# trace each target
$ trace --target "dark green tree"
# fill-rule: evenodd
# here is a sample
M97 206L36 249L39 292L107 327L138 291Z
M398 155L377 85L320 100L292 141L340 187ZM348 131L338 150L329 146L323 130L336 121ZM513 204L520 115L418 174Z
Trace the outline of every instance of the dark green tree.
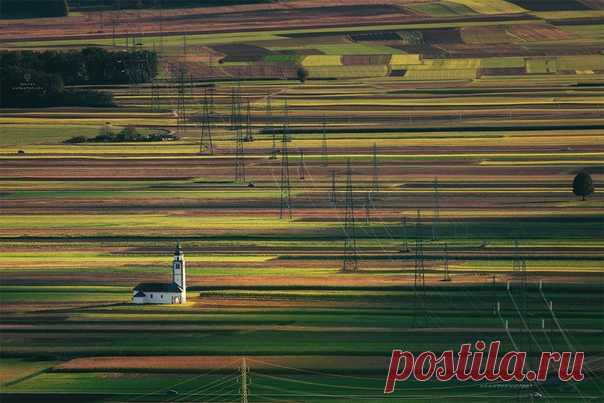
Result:
M303 83L305 82L309 75L308 70L303 67L299 67L297 71L297 77L300 82Z
M581 196L583 201L587 199L585 198L590 195L594 192L594 188L592 179L590 175L584 171L580 171L575 177L573 181L573 193L578 196Z

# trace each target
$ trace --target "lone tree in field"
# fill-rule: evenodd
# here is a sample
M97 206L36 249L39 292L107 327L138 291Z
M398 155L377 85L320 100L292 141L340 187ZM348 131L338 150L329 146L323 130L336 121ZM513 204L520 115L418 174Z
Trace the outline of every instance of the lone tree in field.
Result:
M297 77L300 82L303 83L305 82L309 75L308 70L303 67L299 67L297 71Z
M594 190L592 179L590 175L584 171L580 171L575 177L573 181L573 193L578 196L581 196L583 201L586 200L586 197L592 194Z

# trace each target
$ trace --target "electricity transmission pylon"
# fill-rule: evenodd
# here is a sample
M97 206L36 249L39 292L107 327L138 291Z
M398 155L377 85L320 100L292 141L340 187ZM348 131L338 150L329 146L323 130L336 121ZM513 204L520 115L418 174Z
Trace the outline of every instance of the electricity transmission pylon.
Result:
M154 78L151 83L151 108L152 112L159 112L161 108L160 99L160 91L157 79Z
M374 143L373 148L373 169L372 174L373 172L372 185L372 194L376 197L379 192L379 171L377 155L377 147L376 143Z
M414 279L414 308L413 325L414 327L418 326L420 316L422 319L425 324L425 314L424 310L425 298L425 271L424 260L423 243L421 225L421 214L418 209L417 213L415 241L415 256Z
M246 360L244 356L240 369L240 379L239 377L240 385L240 393L241 403L248 403L249 391L249 369Z
M324 114L323 118L322 127L322 144L321 148L322 164L326 168L329 164L327 146L326 122L325 116Z
M438 240L438 228L440 217L439 189L438 177L435 177L433 183L433 207L432 230L432 240Z
M443 280L441 280L446 282L451 281L451 278L449 274L449 262L448 249L448 245L445 241L444 246L444 254L443 273Z
M292 219L291 193L291 189L289 171L289 160L287 140L287 120L284 120L282 138L281 167L280 190L280 209L279 218L282 219L287 214L288 218Z
M246 181L244 140L242 131L241 116L241 111L240 88L238 87L235 95L234 112L233 119L234 129L236 133L236 146L235 169L235 181L238 183L243 183Z
M200 153L206 152L211 155L214 153L214 149L213 145L212 134L211 118L210 113L210 103L208 95L208 90L204 90L203 102L202 107L201 131L200 144Z
M251 108L251 107L249 99L247 99L246 106L246 132L245 136L244 141L248 142L252 142L254 139L253 140L252 129Z
M329 194L329 202L333 205L331 206L335 207L337 202L336 195L336 172L335 170L331 170L331 186Z
M342 271L347 272L353 272L358 270L358 257L356 241L356 230L353 195L351 161L348 157L346 174L347 178L346 186L345 209L344 236L345 234L344 254Z
M300 181L304 181L305 179L305 171L306 169L304 159L304 151L302 150L300 150L300 157L298 171L299 175L299 179Z
M370 225L371 223L371 214L370 212L372 204L371 193L367 191L364 204L366 225Z
M230 130L235 130L236 126L236 101L237 103L236 91L235 87L231 87L231 105L230 126Z
M402 252L409 252L408 238L407 229L407 218L408 217L405 216L401 217L402 238L402 242L400 250Z
M178 66L177 77L178 82L177 93L177 108L176 112L177 122L177 135L180 136L184 135L186 132L186 108L185 104L186 88L186 71L185 66L181 64Z
M155 0L155 7L159 12L158 19L159 37L159 41L160 53L163 53L164 48L163 37L163 0Z
M266 121L265 132L271 133L272 141L271 153L269 159L277 159L276 132L273 127L273 119L272 108L271 95L270 91L267 91L266 104Z
M514 251L513 272L514 276L519 282L518 292L516 292L519 302L517 307L520 317L525 324L526 328L524 343L524 348L523 350L527 352L527 357L530 357L531 347L531 342L530 338L531 334L530 327L530 322L528 319L528 300L526 260L521 255L518 241L514 240ZM531 361L527 360L526 366L529 367ZM512 295L513 290L509 291L511 298L515 298Z
M521 284L526 285L526 263L525 259L521 257L520 252L519 244L516 239L514 242L514 253L513 270L514 276L520 280Z

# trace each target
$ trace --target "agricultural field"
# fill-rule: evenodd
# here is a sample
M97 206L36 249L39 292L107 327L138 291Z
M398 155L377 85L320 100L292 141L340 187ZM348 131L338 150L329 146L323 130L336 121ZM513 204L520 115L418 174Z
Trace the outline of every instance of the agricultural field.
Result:
M73 11L66 17L1 20L0 51L74 51L93 46L117 53L143 49L158 52L159 70L153 82L66 86L70 90L102 90L112 94L114 106L5 107L0 109L0 402L240 402L270 402L338 402L425 401L486 402L516 401L593 402L604 400L604 233L602 184L604 180L604 91L603 2L594 0L508 1L440 0L323 1L292 0L186 8L149 8L121 10L69 1ZM501 341L501 351L526 351L533 369L541 351L585 351L584 381L560 382L552 371L545 382L399 381L392 396L383 394L392 349L440 352L478 341ZM181 244L187 264L187 303L176 305L133 305L132 289L139 283L168 282L175 244ZM171 135L160 141L71 141L130 130L142 135ZM590 174L596 191L584 200L573 194L572 180L580 171Z

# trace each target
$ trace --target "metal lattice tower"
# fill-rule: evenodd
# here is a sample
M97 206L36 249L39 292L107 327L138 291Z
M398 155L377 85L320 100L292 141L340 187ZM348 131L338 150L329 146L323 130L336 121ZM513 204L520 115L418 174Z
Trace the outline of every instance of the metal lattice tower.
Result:
M276 133L273 126L273 119L272 108L271 95L270 91L267 91L266 102L266 122L265 131L271 133L272 139L272 145L269 159L276 159L277 157Z
M519 279L521 283L526 283L526 264L525 260L521 257L520 252L518 240L514 240L514 251L513 272L515 277Z
M114 1L114 5L112 14L111 14L112 36L112 46L115 48L117 45L117 29L119 25L120 19L119 21L119 17L121 13L121 5L119 0L118 1Z
M160 93L160 89L158 83L158 81L155 77L151 82L151 111L154 112L158 112L161 110Z
M192 102L194 103L195 97L195 86L193 83L193 75L190 73L188 76L188 81L187 83L189 91L189 95Z
M141 11L143 7L142 0L138 0L137 3L137 19L138 37L138 41L134 44L138 45L142 45L143 30L142 25L142 16Z
M300 150L300 157L298 171L299 175L299 179L300 181L304 181L305 179L305 173L306 169L304 159L304 151L302 150Z
M177 86L177 108L176 112L177 122L177 135L180 136L184 135L186 132L186 123L187 119L186 112L185 100L186 94L186 71L183 65L178 65L177 78L178 81Z
M425 324L425 314L424 310L425 296L425 271L424 260L423 243L421 225L421 215L418 209L417 214L415 241L415 255L414 278L414 311L413 324L415 328L419 323L419 316L423 319Z
M200 147L200 154L205 152L211 155L214 154L214 150L212 136L212 130L210 108L210 101L208 95L208 91L207 88L204 92L202 108L201 126Z
M522 306L524 310L526 310L527 298L526 300L527 281L526 260L521 256L520 251L518 240L514 240L514 250L513 273L514 277L516 278L520 285L520 297Z
M452 280L449 274L449 262L448 249L448 245L445 241L444 246L444 255L443 272L444 272L442 281L443 281L447 282Z
M329 164L327 146L326 120L325 115L323 116L322 129L322 146L321 148L322 164L326 168Z
M248 403L249 391L249 368L247 365L245 357L242 360L240 371L240 393L241 403Z
M155 0L155 8L159 10L158 22L159 26L159 35L160 51L162 54L164 49L163 44L163 0Z
M240 109L241 105L239 91L239 87L236 96L234 122L236 134L236 147L235 170L235 182L240 183L244 183L246 180L245 168L244 145L244 140L242 131L241 116L241 111Z
M247 99L246 104L246 132L245 136L244 141L248 142L252 142L254 139L252 133L252 126L251 109L251 105L249 99Z
M290 219L292 218L291 189L289 171L289 160L287 140L288 123L286 118L283 125L281 163L280 192L280 209L279 218L282 219L286 216Z
M366 225L370 225L371 221L371 216L370 212L372 203L371 196L370 192L367 192L364 204L365 214L365 219Z
M237 121L236 112L237 108L236 105L237 101L236 88L232 86L231 91L231 105L230 126L230 130L235 130L236 126L236 119Z
M438 240L438 230L437 228L439 224L440 216L439 190L439 185L437 176L435 177L433 183L433 207L432 230L432 240Z
M358 270L358 257L356 241L356 227L354 209L352 181L352 171L350 158L347 159L347 168L346 173L347 177L345 203L345 213L344 230L345 234L344 257L342 271L347 272L353 272Z
M329 195L329 202L335 207L337 202L336 193L336 171L332 169L331 174L331 187Z
M519 287L517 287L516 297L519 302L518 306L519 314L525 323L527 330L525 333L524 344L524 349L527 353L527 357L529 357L531 349L530 330L530 322L528 319L528 299L526 262L520 251L519 243L516 239L514 242L514 251L513 274L519 283ZM527 358L526 367L527 371L530 362ZM508 292L512 293L516 287L514 289ZM521 399L520 394L519 395L519 399Z
M375 142L373 145L373 169L372 174L373 172L372 185L372 194L376 196L379 192L379 171L377 155L377 146Z
M148 60L145 54L139 51L139 49L133 48L132 52L128 54L127 64L126 69L126 73L128 77L130 90L135 94L139 94L139 88L138 84L144 82L146 79L146 74L148 74Z
M401 224L403 241L400 252L409 252L408 238L407 229L407 218L408 217L404 216L401 219Z

